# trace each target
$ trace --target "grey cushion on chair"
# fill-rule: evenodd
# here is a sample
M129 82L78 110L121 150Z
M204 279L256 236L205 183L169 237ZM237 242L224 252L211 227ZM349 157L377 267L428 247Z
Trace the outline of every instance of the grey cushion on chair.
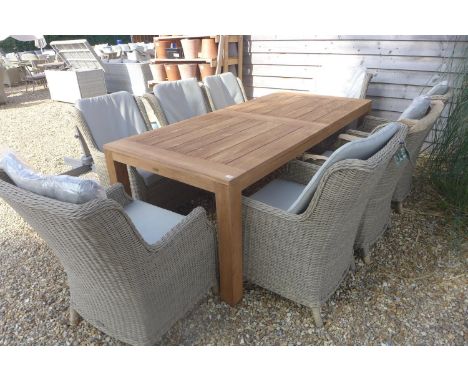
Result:
M81 112L90 129L97 147L102 151L104 144L110 142L148 131L134 98L130 93L122 91L107 95L77 100L75 105Z
M142 177L144 182L147 187L151 186L161 179L161 177L156 174L153 173L145 170L136 168L137 171L141 177Z
M125 206L124 210L127 214L145 241L150 244L153 244L157 242L175 226L185 218L185 216L158 207L138 200L134 200Z
M251 198L264 202L278 208L285 209L291 213L298 214L303 212L309 204L325 172L336 162L348 159L358 159L365 160L369 158L381 149L399 130L403 125L397 122L393 122L388 124L377 132L366 138L350 142L342 146L331 155L317 171L309 182L305 187L294 182L284 180L280 183L273 184L273 181L263 189L252 196ZM293 200L293 194L295 197L300 187L302 187L300 194ZM282 182L292 183L287 185Z
M245 102L244 97L236 76L229 72L218 75L208 76L204 80L205 86L211 97L215 110L218 110L233 105Z
M169 124L174 123L200 115L206 114L208 111L206 107L204 97L201 89L196 79L192 78L178 81L170 81L158 84L154 89L154 94L158 101Z
M303 191L306 186L295 182L282 179L275 179L250 197L251 198L279 209L287 211Z
M420 119L426 115L430 107L431 99L426 95L422 96L417 96L412 102L403 112L398 120L407 119Z
M442 81L433 86L425 95L428 96L441 95L445 95L448 91L449 90L448 81L444 80L446 81Z
M19 159L16 156L13 152L7 152L0 156L0 168L9 176L16 186L33 193L64 202L78 204L82 204L97 198L105 199L106 195L105 191L96 181L65 175L43 175L34 171Z

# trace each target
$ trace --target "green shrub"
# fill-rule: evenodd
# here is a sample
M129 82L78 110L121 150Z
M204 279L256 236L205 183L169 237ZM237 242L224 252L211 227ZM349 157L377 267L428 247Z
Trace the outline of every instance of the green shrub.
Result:
M430 152L428 164L429 175L433 184L440 193L448 207L454 209L455 215L466 222L468 211L468 85L468 50L466 50L461 65L454 66L455 60L451 60L447 70L455 74L452 82L453 96L448 111L448 116L445 125L435 132L433 147Z

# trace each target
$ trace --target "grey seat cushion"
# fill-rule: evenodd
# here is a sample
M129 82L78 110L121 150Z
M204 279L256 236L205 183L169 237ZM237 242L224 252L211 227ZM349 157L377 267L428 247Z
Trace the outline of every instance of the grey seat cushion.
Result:
M208 111L206 107L204 97L202 91L195 78L176 81L170 81L158 84L154 89L154 94L158 101L169 124L175 123L187 119L200 115L206 114Z
M174 227L184 219L184 216L138 200L134 200L125 206L124 210L127 214L145 241L150 244L155 244L167 233Z
M204 79L204 83L214 105L215 110L217 110L233 105L245 102L245 100L237 79L232 73L229 72L218 75L208 76Z
M157 181L161 179L162 178L158 175L142 169L138 169L138 167L136 170L143 179L144 182L147 187L154 185Z
M282 179L275 179L249 198L259 201L279 209L287 211L303 191L306 186L295 182Z
M420 119L426 115L430 107L431 101L429 97L427 95L423 96L419 96L414 99L411 103L403 112L398 120L407 119Z
M445 95L448 91L449 90L448 81L444 80L434 85L426 94L426 96L443 95Z
M102 151L104 144L110 142L147 131L145 123L136 103L134 98L130 93L122 91L107 95L77 100L75 104L76 108L80 110L92 134L97 147Z

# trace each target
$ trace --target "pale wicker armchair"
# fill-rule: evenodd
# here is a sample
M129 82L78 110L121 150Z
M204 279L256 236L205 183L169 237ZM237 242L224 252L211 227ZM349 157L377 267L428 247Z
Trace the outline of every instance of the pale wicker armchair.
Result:
M128 166L129 179L133 198L149 202L163 207L172 209L177 207L180 202L193 195L195 189L188 185L141 170ZM94 163L94 167L101 184L105 187L111 186L104 153L98 146L93 136L92 132L81 111L75 108L73 111L77 125L77 129L84 140ZM131 96L135 102L142 117L147 131L153 130L147 115L145 107L142 102L141 97ZM101 96L104 97L111 97L114 95ZM111 130L112 126L105 126Z
M371 196L367 207L361 221L354 248L361 251L365 263L370 262L370 248L383 234L390 224L391 218L391 208L392 200L396 205L397 211L401 213L402 203L409 193L411 188L412 176L421 147L427 135L442 112L444 105L441 101L432 101L429 113L420 120L400 120L409 128L404 142L410 158L399 163L392 160L386 169L384 175ZM384 119L369 116L364 119L364 123L360 126L360 130L351 131L346 134L340 135L339 140L343 143L349 141L363 138L378 130L382 126L390 122ZM328 156L309 155L308 159L312 159L312 163L319 165Z
M320 307L334 292L338 287L350 268L354 266L353 247L361 218L367 205L371 193L398 147L405 131L399 130L387 144L369 159L365 160L351 159L339 161L331 166L324 174L305 211L299 214L291 213L254 199L255 195L243 198L244 246L244 275L250 281L275 293L311 308L316 325L322 326ZM282 170L281 178L303 185L308 183L320 167L300 161L291 161Z
M413 171L416 165L417 159L422 146L427 136L430 132L443 111L446 102L450 99L450 95L445 96L432 96L431 99L430 109L426 116L418 120L404 119L400 121L404 123L410 128L406 140L406 146L409 153L411 163L403 169L399 175L399 179L396 185L392 199L395 205L396 211L402 213L402 204L411 191L412 177ZM335 147L349 141L359 139L368 136L375 131L381 126L392 121L381 118L370 116L366 116L357 130L350 130L344 134L340 134L336 143ZM312 163L319 164L323 162L332 151L326 151L323 155L309 154L304 154L303 159L312 161Z
M9 177L0 169L0 196L37 231L58 257L66 272L70 291L70 321L76 325L80 316L97 328L109 335L127 343L137 345L154 344L178 320L184 316L212 287L216 287L215 254L216 246L214 229L207 219L205 211L200 206L184 217L158 240L150 243L145 240L128 208L134 202L125 194L121 185L115 185L107 190L108 199L95 199L83 204L66 203L35 194L13 185ZM148 205L144 210L151 208L161 210L163 215L171 212Z

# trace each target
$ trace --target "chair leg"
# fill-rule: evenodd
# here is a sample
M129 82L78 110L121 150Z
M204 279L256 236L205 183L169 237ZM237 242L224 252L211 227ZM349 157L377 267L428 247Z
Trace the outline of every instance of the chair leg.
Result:
M403 211L403 203L401 202L396 202L395 205L395 211L399 214L401 214Z
M315 324L316 327L319 328L323 327L323 322L321 318L321 312L320 307L316 308L312 308L312 312Z
M351 272L353 272L353 274L356 270L356 265L355 261L354 256L353 256L350 267Z
M69 310L69 315L70 325L72 326L76 326L79 322L81 317L77 311L70 307Z
M362 248L362 254L363 260L365 264L370 264L370 250L368 245L364 245Z

